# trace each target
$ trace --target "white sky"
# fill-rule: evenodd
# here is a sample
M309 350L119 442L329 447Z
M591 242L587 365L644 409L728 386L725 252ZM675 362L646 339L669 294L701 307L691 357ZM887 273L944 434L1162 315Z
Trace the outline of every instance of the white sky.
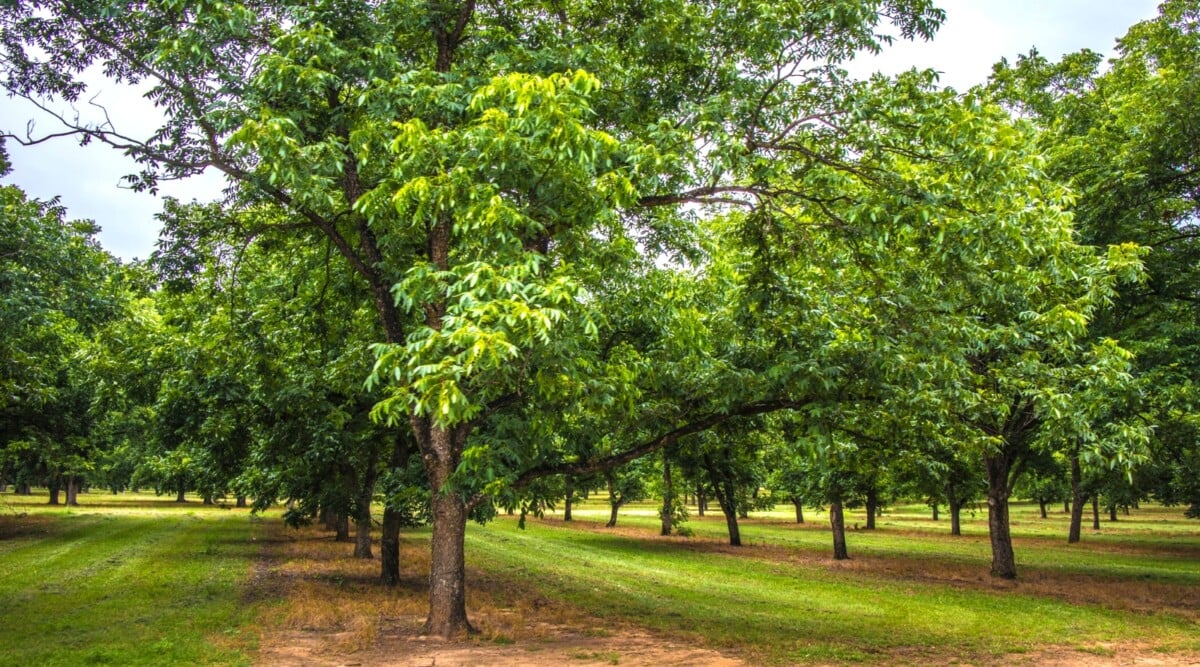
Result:
M1116 38L1122 36L1133 23L1156 16L1157 0L940 0L948 18L933 41L925 43L898 42L879 56L860 60L850 67L855 74L864 75L877 70L892 74L912 67L930 67L942 73L941 84L963 90L986 79L993 63L1005 56L1011 60L1035 47L1050 60L1085 47L1110 55ZM146 258L154 248L158 226L153 216L162 209L157 197L120 188L120 176L138 171L135 164L115 150L99 144L81 148L72 139L60 139L27 149L10 141L7 146L15 170L4 180L18 185L34 198L47 199L59 195L71 218L91 218L103 228L99 238L106 249L123 259ZM134 92L110 86L100 90L97 101L110 109L118 130L134 134L156 126L156 112ZM0 98L0 122L7 130L22 132L27 120L36 117L36 128L44 133L56 131L54 119L37 117L37 110L22 101ZM162 193L185 200L218 198L223 182L219 175L208 173L184 182L163 184Z

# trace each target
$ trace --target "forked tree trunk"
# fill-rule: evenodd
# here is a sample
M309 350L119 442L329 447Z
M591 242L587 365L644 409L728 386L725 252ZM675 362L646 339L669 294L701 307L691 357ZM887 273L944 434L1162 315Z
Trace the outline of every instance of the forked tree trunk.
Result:
M987 470L988 492L988 518L992 555L991 575L999 578L1012 579L1017 576L1009 523L1009 478L1011 462L1004 453L984 455Z
M848 552L845 533L845 524L843 507L840 499L831 502L829 512L830 521L832 530L834 558L836 560L843 560L848 559Z
M1081 540L1081 529L1083 510L1085 500L1082 491L1081 466L1077 452L1071 458L1071 514L1069 527L1068 544L1077 543Z
M802 499L797 496L792 496L791 501L795 508L796 524L804 524L803 504Z
M617 495L615 477L611 471L605 475L609 494L610 517L605 527L612 528L616 526L618 517L618 511L620 506L620 502Z
M668 536L672 534L672 521L674 497L672 484L670 463L666 448L665 447L662 454L663 472L663 496L661 513L660 536Z
M1094 530L1100 530L1100 526L1098 494L1093 494L1091 499L1092 503L1093 527Z
M564 522L569 522L573 520L572 514L573 504L574 485L572 476L566 475L564 478L565 491L564 512Z

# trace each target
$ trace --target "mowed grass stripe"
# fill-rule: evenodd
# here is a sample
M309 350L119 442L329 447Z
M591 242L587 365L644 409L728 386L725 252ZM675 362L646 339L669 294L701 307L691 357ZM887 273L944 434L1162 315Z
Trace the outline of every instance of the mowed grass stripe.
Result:
M239 603L253 557L252 526L245 514L201 517L179 514L170 518L113 513L52 514L53 519L36 538L20 537L0 544L4 566L0 573L0 645L13 664L47 664L78 665L243 664L249 661L241 650L253 642L243 626L251 620Z
M564 598L603 617L619 618L668 633L686 632L719 648L736 648L759 659L776 662L812 659L868 659L882 650L931 651L939 654L1004 653L1051 645L1107 641L1172 639L1189 630L1188 622L1170 617L1136 617L1103 608L1080 606L1015 593L959 589L943 585L888 581L841 572L690 550L676 544L600 534L533 522L525 532L519 531L510 520L470 530L468 555L474 565L500 573L511 572L549 597Z
M1083 543L1067 545L1065 533L1060 537L1024 531L1019 527L1014 530L1015 548L1019 570L1028 567L1079 575L1116 577L1200 586L1200 540L1186 533L1158 540L1134 539L1122 543L1119 536L1106 535L1104 540L1092 539L1101 536L1085 535ZM891 558L928 558L936 562L978 566L985 575L991 560L990 544L986 533L967 533L960 537L948 536L948 523L919 530L907 525L897 527L882 521L878 530L872 531L848 531L847 538L851 556L877 556ZM828 554L833 551L829 526L815 519L803 525L781 521L754 519L740 523L743 542L747 544L768 544L800 549L812 554ZM702 519L693 517L687 524L698 537L724 541L727 537L724 518L710 516ZM639 512L621 516L619 526L640 528L656 535L660 523L658 517ZM600 524L607 520L607 512L588 509L575 512L575 520Z

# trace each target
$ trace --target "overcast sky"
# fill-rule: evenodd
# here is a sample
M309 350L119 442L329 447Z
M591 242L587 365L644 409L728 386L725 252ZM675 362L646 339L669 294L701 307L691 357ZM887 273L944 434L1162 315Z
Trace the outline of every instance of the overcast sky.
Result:
M855 62L850 69L861 76L876 70L893 73L913 67L932 68L942 72L941 84L963 90L986 79L992 64L1004 56L1011 60L1035 47L1050 60L1085 47L1110 55L1115 41L1134 23L1156 16L1157 0L940 0L948 18L934 40L926 43L898 43L879 56ZM122 175L137 171L136 164L102 144L83 148L66 138L28 148L8 142L15 172L4 180L21 186L29 195L43 200L59 195L71 218L92 218L102 227L100 239L105 248L124 259L148 257L158 236L154 215L162 209L158 198L118 187ZM156 126L156 112L133 91L107 86L99 91L97 102L109 108L119 130L132 134ZM35 117L36 127L45 132L54 131L54 120L37 116L38 111L21 101L0 98L0 121L7 130L22 131L26 121ZM224 181L214 173L164 186L162 192L185 200L218 198ZM79 113L89 113L86 103Z

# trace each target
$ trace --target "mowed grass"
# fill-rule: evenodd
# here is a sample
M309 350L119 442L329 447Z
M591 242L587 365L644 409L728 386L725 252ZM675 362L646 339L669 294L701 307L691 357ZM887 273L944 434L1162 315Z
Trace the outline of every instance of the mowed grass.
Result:
M180 505L163 498L125 494L81 494L79 508L47 507L46 496L0 496L0 653L10 665L117 665L248 664L257 639L246 588L258 550L254 539L256 523L245 510L227 510L195 503Z
M932 522L922 508L903 508L882 518L876 531L850 531L851 562L833 562L826 514L811 514L806 525L797 527L790 513L758 513L742 523L744 548L721 547L726 528L720 514L690 521L695 538L658 538L655 508L647 504L624 510L616 531L602 529L608 508L595 504L576 509L574 526L551 516L520 529L508 518L468 531L468 563L493 573L506 572L546 597L564 599L608 621L633 624L744 655L753 663L795 663L833 661L903 662L993 661L1007 655L1055 650L1105 654L1115 644L1136 645L1150 654L1200 651L1200 524L1183 520L1178 509L1144 510L1095 534L1087 530L1084 545L1066 545L1066 522L1036 517L1036 508L1013 506L1021 582L993 582L987 574L990 553L983 516L964 516L965 537L948 536L948 521Z
M889 508L875 531L853 530L866 523L861 513L848 516L851 561L833 562L826 514L809 511L807 524L798 526L790 509L753 514L742 523L744 548L728 548L720 512L688 522L696 536L659 538L656 507L649 502L623 509L617 530L604 529L608 507L596 501L577 507L572 525L553 513L521 530L511 516L468 529L468 612L484 633L472 640L475 646L527 644L532 656L559 631L614 639L603 660L621 662L621 632L639 627L680 645L707 646L754 664L848 663L991 664L1087 661L1091 657L1200 659L1200 522L1184 520L1179 509L1147 507L1093 532L1085 525L1083 544L1068 546L1061 507L1042 520L1033 505L1012 505L1020 580L995 582L987 574L990 555L984 514L964 514L964 537L950 537L947 519L935 523L922 506ZM278 526L279 517L251 518L247 512L146 496L86 494L79 508L49 508L44 495L26 498L0 495L0 653L13 665L94 665L242 664L295 658L285 650L300 636L318 641L330 658L356 655L382 659L429 647L415 636L424 612L429 529L407 530L402 536L404 582L397 590L379 586L377 562L350 559L350 547L313 528L298 532Z

